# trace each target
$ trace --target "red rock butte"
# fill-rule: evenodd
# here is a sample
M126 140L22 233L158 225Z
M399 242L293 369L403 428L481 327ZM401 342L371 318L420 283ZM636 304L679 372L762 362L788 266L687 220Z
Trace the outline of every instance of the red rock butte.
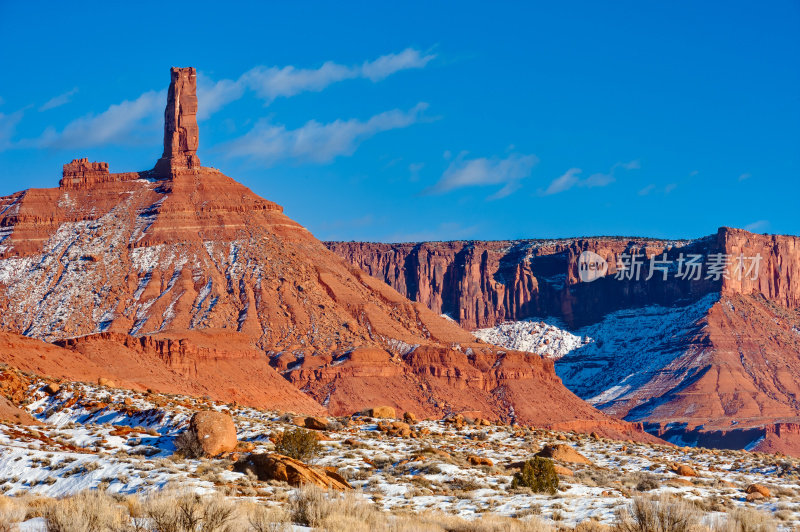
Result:
M77 159L64 166L59 189L32 189L0 198L0 328L8 334L0 339L0 361L24 370L75 379L110 378L127 386L176 393L206 393L214 399L288 411L345 415L374 406L387 405L428 418L470 410L488 419L604 434L613 438L659 441L636 424L619 421L590 406L564 387L549 360L484 344L462 328L346 262L282 212L282 207L261 197L216 169L201 167L198 156L196 74L193 68L172 68L165 115L164 152L153 170L112 174L107 163Z

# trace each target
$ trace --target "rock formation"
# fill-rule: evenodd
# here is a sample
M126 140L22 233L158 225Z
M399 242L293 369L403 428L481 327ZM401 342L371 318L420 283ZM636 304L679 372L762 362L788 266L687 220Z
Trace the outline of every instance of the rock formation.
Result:
M716 242L706 238L698 241L665 241L611 237L582 239L502 241L466 241L389 244L348 242L329 242L328 247L368 273L382 280L411 299L423 303L437 313L446 314L468 329L491 327L504 322L540 316L559 316L569 324L577 326L596 321L608 312L633 305L653 303L666 304L688 299L695 300L719 288L721 283L709 280L683 281L671 277L664 281L656 275L649 282L619 281L611 278L617 273L617 260L624 253L659 255L666 251L672 259L680 253L695 253L702 248L715 250ZM586 250L602 256L609 264L608 276L591 283L581 283L578 276L577 259Z
M66 340L56 345L12 333L0 333L0 361L24 371L63 379L96 382L101 378L112 379L118 386L139 390L151 389L158 392L190 395L199 397L206 396L218 401L238 402L256 407L323 415L326 410L283 378L266 363L264 353L252 346L252 341L241 335L222 331L212 333L193 331L175 339L144 337L135 338L121 334L105 333Z
M142 173L137 172L119 173L113 174L109 173L109 167L107 162L89 162L87 158L75 159L63 166L62 178L59 183L59 188L72 189L85 189L90 188L95 184L136 179L141 177Z
M328 243L328 247L364 270L439 313L446 313L468 328L490 327L508 320L557 318L578 334L594 338L556 361L557 373L569 388L605 411L626 420L644 423L652 432L673 440L707 446L741 448L747 446L798 453L800 436L788 427L800 425L800 362L800 237L758 234L723 227L716 234L688 242L605 237L543 241L483 242L444 242L404 244ZM622 254L635 250L647 257L663 257L675 264L680 256L724 254L728 263L722 276L708 278L705 269L699 279L679 279L673 266L666 280L658 273L649 280L645 269L640 279L614 279ZM590 283L580 281L577 259L583 251L592 251L608 262L608 275ZM675 326L643 343L651 323L642 316L660 312L663 320L675 320ZM751 274L736 272L739 257L760 257L759 267ZM616 329L613 343L603 327Z
M213 457L225 453L229 453L233 451L238 443L236 429L231 415L227 413L209 410L194 413L190 420L188 429L199 444L205 456Z
M327 246L359 268L382 280L410 299L421 302L436 312L447 314L468 329L491 327L503 322L543 316L558 316L574 327L592 323L613 310L648 304L670 305L700 298L711 293L742 294L759 293L768 299L790 308L800 307L800 237L757 235L742 230L723 227L714 235L690 241L672 241L638 238L608 237L548 240L430 242L390 244L351 242L328 242ZM613 279L621 254L635 252L648 257L666 255L668 260L675 261L679 255L724 253L730 257L729 274L738 255L763 257L756 277L727 275L716 279L706 279L705 273L697 280L681 280L671 274L665 282L658 273L646 282L647 264L642 271L642 281ZM584 250L597 253L609 263L608 275L594 282L584 284L579 280L577 259Z
M215 169L200 167L197 157L195 70L173 68L165 119L165 150L154 171L140 174L148 179L116 179L103 164L80 161L68 165L65 185L57 189L32 189L0 199L0 329L59 344L58 365L38 357L35 350L0 350L0 362L76 379L105 377L122 386L152 387L171 392L207 394L215 399L312 414L332 413L349 414L377 404L437 417L463 410L481 410L485 419L558 426L652 441L639 425L618 421L590 407L563 387L550 361L481 344L471 334L346 262L282 212L281 206L264 199ZM58 348L40 342L42 351Z
M344 478L336 472L329 469L318 468L312 467L298 460L275 453L269 454L251 454L237 462L234 467L236 471L251 472L259 480L266 482L271 481L285 482L292 486L298 487L307 484L315 485L324 489L346 490L353 489Z
M196 93L196 72L194 68L182 68L172 67L171 72L171 77L168 93L168 99L164 117L164 150L161 158L156 164L154 171L159 176L168 177L181 170L200 168L200 162L196 153L199 141L199 131L196 118L198 105Z

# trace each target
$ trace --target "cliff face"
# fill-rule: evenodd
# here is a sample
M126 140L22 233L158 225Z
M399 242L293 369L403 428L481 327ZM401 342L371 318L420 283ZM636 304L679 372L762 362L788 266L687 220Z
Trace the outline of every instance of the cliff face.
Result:
M534 337L531 331L567 327L563 337L571 339L556 362L556 371L570 390L607 413L629 421L642 422L654 433L678 442L740 448L764 439L758 448L797 454L799 437L791 429L800 419L800 237L763 235L722 227L716 234L693 241L600 238L545 241L483 242L442 242L406 244L328 243L328 247L409 297L424 303L437 313L447 313L468 329L482 328L533 317L548 322L503 330L517 332L488 335L503 346L525 345L535 352L553 352L544 335ZM588 282L581 276L579 256L586 251L594 253L608 264L607 276ZM639 280L620 269L634 252L643 257ZM649 257L666 261L665 273L657 269L649 280ZM687 273L686 258L700 256L700 274Z
M363 270L380 279L411 299L423 303L435 312L447 314L468 329L491 327L503 322L543 316L556 316L575 327L595 322L611 311L649 304L669 305L697 300L710 293L759 293L780 304L794 308L800 305L800 238L788 236L765 236L722 227L717 234L693 241L673 241L600 237L556 240L423 242L396 244L346 242L327 242L329 248ZM677 261L681 255L700 254L706 260L713 254L728 254L726 276L708 278L705 269L698 280L676 278ZM667 279L657 270L648 281L649 263L643 260L640 280L615 278L622 255L634 253L647 257L664 258L672 263ZM592 251L608 262L607 276L588 283L580 281L578 259L584 251ZM759 254L762 258L756 279L734 272L739 254L749 257Z
M787 308L794 309L800 307L800 237L795 236L754 234L740 229L722 228L717 237L721 247L733 257L744 256L761 256L761 262L757 276L733 276L723 281L722 292L726 294L759 294L770 301Z

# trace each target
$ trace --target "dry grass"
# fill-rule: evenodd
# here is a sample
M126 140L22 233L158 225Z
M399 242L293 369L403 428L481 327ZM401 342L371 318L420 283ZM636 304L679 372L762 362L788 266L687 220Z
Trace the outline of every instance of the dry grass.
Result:
M385 512L356 492L325 491L312 484L294 491L284 506L271 507L245 500L230 499L220 494L200 495L169 489L146 497L111 495L98 490L82 492L62 500L39 497L0 497L0 532L13 532L20 521L38 516L44 517L49 532L287 532L297 524L328 532L356 532L378 530L394 532L551 532L556 529L533 515L505 517L488 512L471 521L438 511L414 513L409 509ZM574 532L774 532L776 528L772 516L752 509L738 508L713 522L703 522L704 514L694 503L663 494L659 497L636 497L628 508L620 512L613 527L590 521L579 523ZM569 526L559 524L559 531L574 530ZM560 513L559 505L553 505L553 513Z
M705 529L700 526L701 514L694 506L677 498L666 495L656 497L636 497L630 506L619 512L616 525L619 532L698 532Z
M58 500L44 508L43 516L46 522L48 532L72 532L121 531L128 530L130 526L130 518L126 508L118 503L111 497L103 492L95 490L81 492L73 496Z
M737 508L708 524L703 524L703 514L696 505L669 495L663 494L658 497L637 497L629 507L618 514L615 532L774 532L776 527L773 517L763 512L748 508Z
M16 529L18 523L24 520L27 514L27 505L21 499L0 496L0 532L11 532Z
M144 521L153 524L152 528L159 532L223 532L240 530L237 525L242 518L234 502L219 494L202 496L192 493L167 492L157 493L145 500L143 504Z
M478 519L468 520L439 512L425 512L418 514L386 513L379 510L371 503L352 492L339 493L327 492L315 486L305 486L296 492L290 501L291 520L295 523L330 532L368 532L374 530L381 530L391 532L548 532L553 529L535 517L527 519L516 519L489 514L485 514Z
M768 514L749 508L737 508L713 524L713 532L773 532L777 529L773 518Z

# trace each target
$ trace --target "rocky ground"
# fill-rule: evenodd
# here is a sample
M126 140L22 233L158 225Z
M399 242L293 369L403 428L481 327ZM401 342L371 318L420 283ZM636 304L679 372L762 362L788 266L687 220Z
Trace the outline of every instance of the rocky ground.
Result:
M316 471L335 470L363 501L391 515L421 515L433 512L473 520L493 515L528 519L569 530L587 520L614 525L617 513L639 496L669 493L690 503L709 520L744 506L772 514L780 530L800 528L800 460L743 451L724 451L615 441L597 437L502 425L456 417L443 420L417 420L406 414L405 421L364 416L349 418L301 418L288 413L259 410L190 397L136 392L98 384L63 382L56 385L29 375L18 375L28 386L23 406L40 424L30 425L7 423L0 425L0 490L7 498L31 500L66 496L94 488L114 496L144 495L176 486L199 493L215 493L280 509L298 489L284 481L262 479L238 466L253 456L274 451L274 437L301 424L313 427L322 451L311 461ZM189 459L176 452L176 437L186 430L192 414L206 409L231 414L239 442L234 450L216 458ZM560 477L556 494L534 493L530 489L510 487L516 464L548 447ZM40 530L41 518L28 511L24 530ZM379 410L372 415L393 415Z

